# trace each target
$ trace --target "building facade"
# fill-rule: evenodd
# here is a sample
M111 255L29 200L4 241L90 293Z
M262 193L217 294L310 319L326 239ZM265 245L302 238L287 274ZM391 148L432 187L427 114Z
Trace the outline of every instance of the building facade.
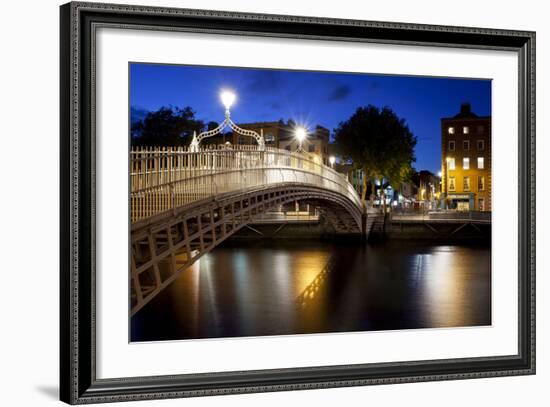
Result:
M317 125L312 131L308 131L307 137L302 143L302 150L319 158L324 165L329 165L329 137L330 133L329 130L321 126ZM297 151L299 147L299 143L293 132L289 132L279 140L279 148L288 150L289 151Z
M279 140L286 137L291 130L289 126L281 121L274 121L272 122L259 122L238 124L238 126L244 129L254 131L264 137L266 146L271 147L279 147ZM231 135L231 143L235 145L254 145L258 142L252 137L241 135L234 132Z
M423 209L432 210L437 208L440 196L441 179L430 171L424 170L420 170L414 177L417 187L416 200Z
M470 104L463 103L459 113L455 116L441 119L442 161L441 165L442 181L442 204L449 209L462 210L491 211L491 116L481 117L472 112Z
M335 163L333 168L338 172L344 175L357 192L359 196L362 196L364 179L363 181L364 174L363 171L359 169L355 169L351 164L347 163Z

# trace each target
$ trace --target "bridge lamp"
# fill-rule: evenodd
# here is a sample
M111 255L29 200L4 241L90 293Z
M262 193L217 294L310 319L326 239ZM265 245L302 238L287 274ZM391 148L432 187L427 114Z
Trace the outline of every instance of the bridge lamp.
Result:
M297 127L295 130L295 136L299 143L299 146L298 151L302 151L302 145L304 140L306 139L307 133L306 129L303 127Z
M220 98L227 111L229 111L231 107L234 103L236 99L236 96L234 92L227 90L223 90L220 94Z
M330 156L329 158L329 162L332 168L334 167L335 159L335 157L334 156Z

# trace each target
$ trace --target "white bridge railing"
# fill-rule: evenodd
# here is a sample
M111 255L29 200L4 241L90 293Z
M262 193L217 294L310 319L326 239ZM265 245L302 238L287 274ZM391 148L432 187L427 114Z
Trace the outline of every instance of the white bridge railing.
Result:
M266 148L262 151L251 145L220 146L208 145L196 152L183 147L169 148L133 148L130 153L131 185L131 222L133 223L205 198L225 193L273 184L288 183L298 183L311 185L337 192L347 197L360 208L362 203L354 188L347 180L344 175L323 164L318 156L306 153L294 153L274 148Z

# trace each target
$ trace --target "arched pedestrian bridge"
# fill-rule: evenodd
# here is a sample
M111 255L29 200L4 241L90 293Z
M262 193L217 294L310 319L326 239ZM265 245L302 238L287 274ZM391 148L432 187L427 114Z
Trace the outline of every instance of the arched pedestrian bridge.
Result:
M163 148L136 149L131 152L131 292L131 314L135 313L201 256L211 250L245 225L252 223L264 213L275 210L281 205L297 201L305 202L318 208L323 218L336 233L366 235L382 215L375 213L364 216L360 199L353 187L342 174L323 164L318 156L271 148L260 149L256 146L207 146L199 150Z

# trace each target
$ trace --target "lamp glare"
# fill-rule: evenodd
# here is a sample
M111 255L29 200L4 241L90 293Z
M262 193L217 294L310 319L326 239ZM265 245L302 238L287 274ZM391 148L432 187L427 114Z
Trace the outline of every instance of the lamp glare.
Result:
M305 140L307 134L306 129L302 127L298 127L295 131L296 138L297 138L299 142L301 142Z
M228 111L232 105L233 105L236 99L236 95L232 92L227 90L225 90L221 92L220 97L223 104Z

